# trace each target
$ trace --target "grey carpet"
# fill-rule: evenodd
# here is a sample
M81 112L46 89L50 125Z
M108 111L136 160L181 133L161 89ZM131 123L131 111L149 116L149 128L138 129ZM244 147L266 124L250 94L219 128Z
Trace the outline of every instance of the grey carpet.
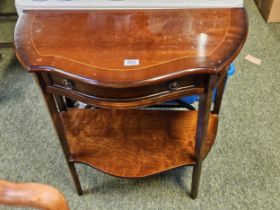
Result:
M30 74L26 73L16 60L11 50L0 49L4 54L4 59L0 64L0 178L22 182L37 182L49 184L56 187L65 194L72 210L103 209L166 209L224 210L235 209L254 210L258 209L273 210L280 209L280 113L280 24L266 24L262 18L252 0L246 0L245 5L248 11L250 22L250 31L247 43L235 63L238 72L228 83L223 103L219 125L219 130L215 145L204 163L199 196L197 200L192 200L189 196L191 176L191 169L187 167L144 179L134 180L128 180L111 177L88 167L79 165L78 169L83 187L87 193L81 197L76 194L61 150L39 91L35 85ZM9 39L13 27L13 23L1 24L0 35L0 40ZM248 53L263 59L263 64L258 66L243 60ZM1 207L0 209L13 209Z

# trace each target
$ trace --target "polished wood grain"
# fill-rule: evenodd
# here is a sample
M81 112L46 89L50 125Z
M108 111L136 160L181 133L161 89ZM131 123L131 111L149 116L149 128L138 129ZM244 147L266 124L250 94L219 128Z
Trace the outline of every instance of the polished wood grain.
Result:
M14 43L16 55L23 66L30 72L35 73L47 104L73 179L78 193L83 193L74 163L84 163L106 173L116 176L130 178L144 177L182 166L190 165L194 167L192 179L191 198L197 197L203 161L213 145L217 130L219 112L224 91L229 64L233 61L240 51L247 37L248 27L246 11L242 8L220 9L141 10L57 11L24 11L20 17L15 30ZM135 108L157 104L165 101L177 99L192 94L200 95L200 99L198 111L159 111L135 110ZM111 109L86 109L82 110L71 108L76 100L95 107ZM139 60L139 64L130 66L124 65L126 59ZM217 91L212 111L212 97L215 87Z
M192 111L188 112L182 111L154 111L132 110L80 110L74 109L66 112L61 112L60 114L65 130L73 162L78 162L87 164L99 170L115 176L130 178L137 178L159 173L168 170L178 167L188 165L195 165L195 143L197 119L197 111ZM217 115L211 115L208 128L208 134L202 157L205 158L213 145L217 129L217 124L218 120Z
M143 107L166 101L177 99L184 96L196 94L200 94L204 93L204 83L208 80L208 75L199 75L199 77L195 77L191 76L184 78L182 78L167 82L154 85L150 85L141 87L127 88L121 88L123 89L108 87L101 87L97 85L91 85L67 79L67 81L71 81L72 87L71 89L66 87L62 82L66 79L62 77L59 78L53 75L50 77L52 82L49 82L46 86L47 93L62 95L84 103L103 108L126 109L130 108ZM170 87L176 82L177 87L172 88ZM44 79L48 80L47 78Z
M17 183L11 182L4 180L0 180L0 205L11 206L17 207L34 208L44 210L69 210L67 202L63 194L56 189L50 186L42 184L32 183Z
M193 95L201 95L206 91L205 87L208 81L209 77L207 74L191 75L166 82L139 87L123 88L103 87L96 85L89 84L79 81L67 79L69 78L59 76L53 73L44 72L42 74L46 84L46 89L48 93L66 96L74 100L83 102L90 105L105 108L123 109L141 107L149 106L155 104L177 99L183 97ZM213 89L219 85L226 76L229 68L225 68L218 74L213 76L214 80L211 89Z
M85 11L26 11L20 17L16 27L14 39L16 54L23 65L31 72L46 71L53 72L89 83L101 86L121 88L139 86L161 82L188 75L205 73L214 74L218 73L235 58L243 45L247 34L247 19L245 10L241 8L234 8L230 9L199 9L161 10ZM139 66L124 66L124 59L139 59Z

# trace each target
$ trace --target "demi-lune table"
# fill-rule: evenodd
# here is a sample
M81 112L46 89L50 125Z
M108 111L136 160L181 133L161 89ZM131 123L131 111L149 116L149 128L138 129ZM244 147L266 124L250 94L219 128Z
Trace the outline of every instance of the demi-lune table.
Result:
M78 193L83 193L74 163L82 163L114 176L128 178L140 178L184 166L193 166L191 197L197 198L202 162L209 152L214 142L217 131L219 111L226 82L228 67L241 50L247 36L248 26L246 11L242 8L223 9L183 9L131 10L51 11L24 11L17 22L14 39L16 55L23 66L34 75L42 91ZM153 109L149 107L194 94L201 96L197 110L169 110Z

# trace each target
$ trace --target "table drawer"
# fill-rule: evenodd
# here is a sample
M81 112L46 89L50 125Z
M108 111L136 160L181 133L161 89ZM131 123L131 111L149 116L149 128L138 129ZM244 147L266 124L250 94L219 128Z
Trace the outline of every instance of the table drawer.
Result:
M75 80L55 74L49 74L50 82L53 87L61 88L68 91L73 91L81 93L82 95L89 96L97 98L101 98L105 100L115 100L113 99L122 100L132 100L150 97L157 95L165 94L176 91L189 90L197 88L202 88L204 80L207 78L203 75L199 75L182 78L169 81L163 83L137 87L121 88L103 87Z
M163 82L158 84L125 88L107 87L99 86L75 79L70 77L64 76L54 73L42 73L42 77L45 83L47 92L68 97L75 101L79 101L91 105L106 108L115 108L119 109L128 108L142 107L164 102L165 101L173 100L185 96L196 94L201 94L205 91L203 86L209 76L205 75L194 75L190 76Z

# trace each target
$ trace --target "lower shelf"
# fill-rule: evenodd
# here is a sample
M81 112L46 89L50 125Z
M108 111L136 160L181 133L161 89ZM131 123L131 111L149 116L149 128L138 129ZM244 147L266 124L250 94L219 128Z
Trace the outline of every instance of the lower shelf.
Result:
M74 109L60 113L67 139L74 162L84 163L106 173L116 176L128 178L139 178L169 170L177 167L196 164L193 159L195 143L195 137L197 121L197 111L158 111L136 110L85 110ZM212 114L209 122L207 138L207 142L203 151L204 159L213 145L217 131L218 117Z

